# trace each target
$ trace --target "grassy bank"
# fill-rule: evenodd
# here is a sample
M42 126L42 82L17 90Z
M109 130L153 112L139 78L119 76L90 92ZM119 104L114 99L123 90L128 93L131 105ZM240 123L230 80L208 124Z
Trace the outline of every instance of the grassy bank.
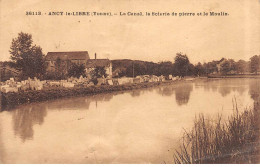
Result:
M239 113L237 109L235 109L235 113L229 117L228 121L223 121L220 116L214 120L210 119L206 119L203 115L199 115L196 119L195 117L194 125L191 131L185 132L183 136L183 141L180 149L175 151L174 157L175 163L201 164L202 163L259 163L260 156L259 155L259 121L260 106L259 102L255 102L253 109L245 109L244 112Z
M179 81L168 81L164 82L160 82L140 83L135 84L117 85L118 86L110 85L103 85L99 86L83 87L85 86L79 87L68 88L60 87L55 87L41 90L37 91L33 90L29 91L21 91L16 93L12 92L6 93L1 93L1 110L8 109L16 106L22 104L27 103L44 101L61 98L79 96L91 95L101 93L106 93L117 91L131 90L136 89L154 87L154 86L171 84Z

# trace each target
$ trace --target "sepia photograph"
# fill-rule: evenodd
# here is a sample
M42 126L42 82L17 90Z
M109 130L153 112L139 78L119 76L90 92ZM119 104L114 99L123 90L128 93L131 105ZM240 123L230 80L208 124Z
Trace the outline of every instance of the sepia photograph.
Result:
M206 164L260 164L260 158L260 0L108 0L0 0L0 164Z

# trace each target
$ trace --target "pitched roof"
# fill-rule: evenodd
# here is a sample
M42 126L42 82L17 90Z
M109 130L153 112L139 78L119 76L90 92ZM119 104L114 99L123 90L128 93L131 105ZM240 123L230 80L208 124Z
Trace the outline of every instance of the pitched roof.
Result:
M88 51L74 51L70 52L48 52L46 56L46 60L57 60L57 58L60 58L62 60L88 60L89 58L89 56Z
M86 64L87 69L88 68L101 67L109 67L110 65L110 60L108 59L89 59Z

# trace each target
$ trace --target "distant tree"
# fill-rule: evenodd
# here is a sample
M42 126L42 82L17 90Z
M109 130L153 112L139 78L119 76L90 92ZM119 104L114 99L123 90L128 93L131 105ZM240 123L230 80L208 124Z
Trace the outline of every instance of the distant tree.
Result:
M231 65L230 61L226 60L225 60L221 63L220 68L221 66L220 71L223 75L225 75L229 72L231 71Z
M102 77L106 78L108 75L106 72L105 68L103 67L98 67L94 68L91 72L90 70L91 81L96 85L98 83L97 78L102 78Z
M205 72L207 75L215 72L218 72L217 63L217 61L211 61L213 62L204 63L203 66L204 70L205 68Z
M257 74L257 73L260 68L260 56L254 55L256 56L251 57L250 60L250 72Z
M46 68L44 58L45 57L40 46L32 45L33 44L32 35L25 33L22 32L18 34L18 37L13 39L11 45L10 49L9 51L11 55L11 59L15 68L22 71L23 78L30 77L41 77L45 72Z
M95 68L91 71L90 72L91 77L94 78L100 78L105 77L105 79L108 75L107 76L106 71L104 67L97 67Z
M194 69L194 73L196 76L200 76L205 74L205 70L201 63L199 61L199 63L195 65Z
M194 65L190 63L188 67L188 70L187 75L189 76L193 76L195 72L195 66Z
M141 75L143 75L147 74L145 65L144 64L136 63L138 64L133 64L134 72L133 70L133 74L132 77L134 74L134 77Z
M178 76L179 76L183 77L187 75L189 68L190 61L189 60L187 56L181 53L177 53L175 59L174 64L175 70Z
M174 67L172 62L168 61L163 61L165 62L160 62L158 65L159 69L157 70L159 71L159 75L163 75L166 76L172 74L173 74Z
M73 62L68 71L68 76L71 77L75 77L79 78L81 76L86 76L85 68L84 64L78 65L74 63Z
M239 61L235 63L235 71L238 73L242 73L242 74L246 72L247 70L247 62L243 60L239 60Z

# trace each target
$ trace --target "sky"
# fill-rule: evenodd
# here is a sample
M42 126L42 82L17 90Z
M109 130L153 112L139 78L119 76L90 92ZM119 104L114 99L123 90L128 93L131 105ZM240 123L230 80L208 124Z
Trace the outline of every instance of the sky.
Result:
M17 37L19 32L23 32L32 34L34 44L41 46L45 55L47 52L70 51L88 51L92 59L97 52L97 58L122 59L131 59L157 62L164 61L174 61L175 54L179 52L186 54L192 63L213 61L221 59L222 57L229 58L236 60L242 59L246 60L255 55L260 55L260 0L169 0L165 1L161 0L91 0L67 0L63 1L59 0L0 0L0 61L8 61L10 56L9 51L12 39ZM229 14L228 16L173 16L169 17L161 16L119 16L119 12L162 12L176 13L183 12L225 12ZM46 15L36 16L26 16L26 11L40 11L44 13L60 11L66 12L79 12L83 11L96 12L108 12L117 13L117 16L50 16Z

